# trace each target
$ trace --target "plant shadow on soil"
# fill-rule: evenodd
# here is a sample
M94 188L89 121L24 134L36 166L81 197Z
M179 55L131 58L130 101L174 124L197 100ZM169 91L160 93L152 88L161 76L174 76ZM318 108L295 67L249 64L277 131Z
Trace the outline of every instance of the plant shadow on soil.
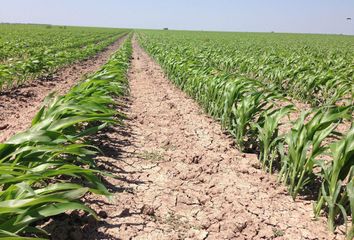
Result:
M318 199L319 193L321 189L321 179L314 174L310 176L311 181L299 192L299 196L302 200L311 201L315 201ZM244 145L244 149L243 153L256 154L258 159L260 159L260 145L259 141L255 138L253 137L249 137L247 141L245 141ZM273 173L279 174L281 170L281 160L279 152L275 160L273 161L272 172ZM224 133L228 135L231 137L233 137L227 132ZM236 147L236 143L234 141L234 147Z
M51 72L41 76L34 76L33 78L34 80L21 83L22 84L12 86L12 87L5 88L0 91L0 96L3 96L8 97L14 99L25 100L22 98L32 98L36 96L35 90L34 92L32 88L38 86L55 86L57 82L61 82L64 80L57 77L56 72Z
M63 214L53 217L42 222L46 231L51 235L51 239L56 240L72 239L74 240L85 239L89 240L106 239L119 239L119 236L112 236L111 234L98 231L101 228L108 229L119 228L122 224L111 224L105 220L116 218L122 218L142 213L138 212L131 212L127 213L123 212L116 216L108 216L107 212L103 211L96 212L100 218L98 221L93 217L82 211L72 211L71 213ZM126 171L122 168L116 165L114 161L124 161L125 156L131 154L136 154L122 151L122 146L133 146L135 135L127 124L107 127L96 134L85 139L92 145L100 149L101 152L96 155L95 159L98 169L113 175L116 181L128 183L120 185L136 185L145 184L145 182L129 179L126 175L135 173L131 171ZM110 177L101 178L102 182L112 194L124 192L133 193L133 188L121 186L111 181ZM113 206L114 204L103 198L99 199L93 197L92 199L90 194L84 197L85 204L89 206L94 206L98 209L102 209L105 206L109 205ZM121 112L129 111L129 103L125 107L120 106L118 110ZM145 225L134 223L124 223L125 226L134 225Z
M106 229L117 228L121 227L123 224L111 224L105 221L105 217L103 213L99 213L101 220L97 220L92 216L80 211L74 211L69 214L62 214L54 217L49 220L45 225L44 229L51 235L50 239L55 240L65 240L70 239L75 240L79 240L83 239L88 240L96 240L100 239L115 240L120 239L119 237L111 235L112 234L97 231L102 227ZM131 213L128 215L124 215L112 216L109 218L123 218L138 213ZM143 225L145 224L129 223L124 223L125 226ZM103 205L108 203L102 202Z

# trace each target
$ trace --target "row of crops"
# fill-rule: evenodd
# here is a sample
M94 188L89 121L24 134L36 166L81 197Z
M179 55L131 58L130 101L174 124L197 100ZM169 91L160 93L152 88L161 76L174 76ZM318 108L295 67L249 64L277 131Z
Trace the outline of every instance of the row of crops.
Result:
M178 51L184 51L195 60L199 60L199 68L212 69L214 73L233 74L251 79L255 78L269 84L271 88L276 89L296 99L305 100L313 105L321 105L337 103L353 104L354 92L353 80L354 72L354 45L352 36L327 36L291 34L233 33L190 32L187 34L177 31L172 34L162 32L153 36L154 40L160 37L172 41Z
M7 239L31 239L31 237L45 236L45 231L39 227L35 223L43 219L73 210L83 210L96 217L96 213L80 200L86 193L101 194L109 197L110 194L101 181L101 176L110 174L98 170L93 157L99 149L88 144L88 136L96 133L110 124L119 124L123 115L115 109L116 102L114 98L125 94L127 90L127 80L126 76L132 51L131 37L128 37L122 46L100 70L75 86L66 94L62 96L51 95L47 97L42 107L33 119L31 127L27 130L14 136L5 143L0 144L0 238Z
M197 100L206 112L218 119L234 138L239 150L258 153L263 169L269 172L277 171L279 181L288 186L289 192L294 199L304 195L309 196L314 195L317 199L314 209L316 216L323 214L327 215L329 228L333 231L337 224L346 223L348 239L354 237L354 220L352 214L354 210L354 140L353 109L354 37L332 36L273 34L224 33L139 31L139 40L142 46L160 63L171 80L184 91ZM316 107L305 110L297 108L293 103L294 99L301 100Z
M9 88L15 85L18 85L31 78L39 76L43 74L52 72L58 68L89 57L99 52L125 34L127 31L122 29L71 27L48 26L40 25L22 25L0 24L0 89Z

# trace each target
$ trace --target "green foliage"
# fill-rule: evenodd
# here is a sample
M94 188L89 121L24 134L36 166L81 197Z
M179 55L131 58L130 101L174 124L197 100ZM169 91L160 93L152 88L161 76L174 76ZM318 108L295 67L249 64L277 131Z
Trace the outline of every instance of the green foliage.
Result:
M4 88L11 88L12 86L21 84L28 79L40 76L54 71L60 67L82 60L99 52L123 35L127 33L127 30L120 29L75 27L65 28L66 29L50 25L50 28L44 25L4 25L0 24L0 90Z
M288 154L282 158L282 169L279 175L279 177L289 185L289 191L293 198L295 199L300 191L313 179L313 170L316 165L318 165L316 158L322 155L328 149L328 145L322 144L324 140L332 135L334 136L338 133L334 131L338 123L343 119L349 117L348 113L349 109L348 107L333 107L329 109L325 108L313 111L309 111L303 112L290 131L285 138L285 143L288 150ZM311 118L306 121L305 118Z
M279 147L277 147L283 143L283 136L279 134L279 128L280 122L283 117L287 115L291 112L294 111L294 107L291 105L286 105L286 106L273 110L269 112L264 112L261 121L253 125L258 129L258 137L260 148L260 155L259 157L263 167L263 169L268 169L270 173L272 173L273 163L276 157L279 156Z
M239 33L229 33L170 31L140 31L139 38L141 45L161 64L169 78L178 86L192 97L211 115L220 121L224 127L234 136L235 142L241 151L257 151L264 169L272 172L275 162L280 168L279 179L288 185L290 194L295 199L301 191L317 186L313 184L318 179L322 184L322 189L314 189L321 192L315 212L319 214L321 210L329 209L329 226L332 231L334 227L334 221L340 214L346 219L353 211L353 182L348 180L352 179L353 159L350 148L352 142L351 131L344 136L337 132L338 125L349 120L353 112L354 95L353 66L353 37L310 35ZM291 97L320 107L301 112L292 105ZM293 123L289 122L290 114L296 110L301 116ZM282 132L281 126L286 122L292 125L289 132ZM348 237L352 234L353 230L348 230ZM335 146L330 144L334 141L338 141ZM341 147L346 142L346 147Z
M203 32L166 31L144 31L143 34L149 37L150 41L159 42L155 45L147 47L154 53L156 47L168 47L173 54L173 59L181 64L192 63L200 68L209 68L210 72L241 75L247 78L257 79L278 89L285 94L302 101L306 101L314 105L330 105L337 103L348 105L353 104L354 94L354 83L353 79L354 73L354 36L294 34L241 33ZM180 59L184 55L189 55L188 59Z
M324 204L328 209L328 222L330 230L334 230L335 224L335 220L338 219L341 214L346 221L347 217L347 212L353 212L354 208L354 135L354 124L348 133L341 139L331 144L330 151L333 157L333 161L328 164L321 162L322 166L322 175L323 179L320 197L315 210L317 215L319 214L321 207L322 209ZM349 181L346 187L342 182ZM352 221L352 229L354 225Z
M33 227L32 223L45 218L63 213L69 210L83 210L97 217L95 212L81 202L80 198L89 192L109 196L111 195L100 180L100 176L108 174L96 169L96 165L92 157L97 151L96 147L85 144L85 137L95 133L110 124L118 124L123 115L112 108L115 104L113 97L123 95L127 90L127 82L126 75L132 50L129 38L117 53L112 56L108 63L103 66L101 70L75 86L66 95L60 96L49 95L42 107L32 121L32 125L27 131L17 134L6 142L0 145L0 238L7 239L29 239L19 237L24 233L30 233L35 234L42 231Z

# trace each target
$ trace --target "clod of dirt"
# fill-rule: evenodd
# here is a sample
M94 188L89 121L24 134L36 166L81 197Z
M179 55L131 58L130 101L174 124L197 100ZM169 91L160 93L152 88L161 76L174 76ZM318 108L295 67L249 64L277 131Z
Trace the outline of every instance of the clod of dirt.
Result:
M177 106L173 103L168 103L170 109L175 108Z
M203 240L207 238L208 236L208 232L204 230L190 229L192 230L189 230L187 234L188 234L188 238L186 239L191 240Z
M107 212L102 210L100 212L99 210L98 216L101 218L106 219L108 216Z
M0 126L0 130L4 130L8 128L9 124L5 124Z
M192 163L196 164L200 163L200 162L202 158L202 156L197 155L192 158Z
M155 215L155 209L151 206L145 204L141 209L141 213L146 215L153 216Z
M165 147L169 146L170 144L170 140L166 139L166 140L162 142L162 146Z
M240 221L238 222L237 223L235 229L236 232L242 232L247 226L247 221Z
M262 167L260 163L252 163L251 166L256 169L261 169L261 167Z
M130 211L129 208L124 208L126 209L123 209L121 213L120 212L119 217L125 217L130 215Z

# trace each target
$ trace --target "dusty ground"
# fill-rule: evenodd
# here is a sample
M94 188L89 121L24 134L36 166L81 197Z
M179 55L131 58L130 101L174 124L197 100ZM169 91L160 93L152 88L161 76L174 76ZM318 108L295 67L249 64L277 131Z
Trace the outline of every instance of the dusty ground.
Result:
M131 94L126 112L129 118L124 128L117 127L100 134L96 140L107 155L100 158L101 166L115 174L118 179L107 179L114 196L110 203L103 198L88 196L86 200L104 219L93 227L85 228L85 239L292 239L343 239L343 233L331 234L327 231L325 218L314 220L312 212L312 200L299 200L294 202L283 187L276 184L275 177L262 172L255 155L239 153L233 146L233 142L221 129L219 124L204 114L195 102L174 86L166 79L160 67L134 42L134 51L131 69L129 74Z
M123 37L95 56L84 61L82 61L59 70L49 77L35 80L14 89L12 89L6 92L0 92L0 142L3 142L16 133L24 130L28 128L33 117L40 107L45 97L52 91L62 94L69 90L74 84L86 75L96 71L108 60L110 55L117 49L122 41Z

